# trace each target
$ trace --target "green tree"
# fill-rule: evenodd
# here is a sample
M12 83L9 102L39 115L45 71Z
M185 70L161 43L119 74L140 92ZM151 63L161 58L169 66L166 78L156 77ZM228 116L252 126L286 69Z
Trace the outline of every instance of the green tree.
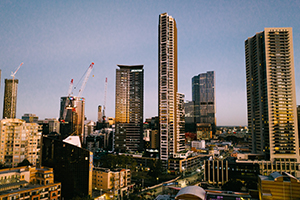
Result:
M94 199L89 196L83 197L75 196L77 197L74 197L70 200L92 200Z
M248 190L250 189L257 190L257 182L253 181L246 181L245 185Z
M2 169L6 168L4 164L5 163L0 163L0 169Z
M235 180L229 180L229 181L225 183L222 187L222 190L233 191L240 192L243 186L243 183L241 181Z
M161 176L163 171L162 164L160 160L156 160L154 161L152 160L149 164L150 171L149 169L148 175L156 179L156 178Z
M25 158L22 162L18 163L17 167L26 166L31 166L32 164Z

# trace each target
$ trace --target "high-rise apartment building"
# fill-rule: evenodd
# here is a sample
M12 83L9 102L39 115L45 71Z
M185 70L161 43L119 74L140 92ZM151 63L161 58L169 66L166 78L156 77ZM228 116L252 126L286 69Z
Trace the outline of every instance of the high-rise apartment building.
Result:
M16 118L16 111L17 99L17 95L18 79L5 79L5 89L4 96L3 115L3 119L8 118Z
M176 22L174 18L166 13L164 13L159 16L159 26L158 63L158 102L159 124L160 146L160 159L164 164L165 168L169 158L172 158L175 154L179 152L183 149L181 145L182 137L179 130L179 124L177 124L181 122L178 117L179 111L184 113L183 109L178 107L179 100L183 106L184 104L178 98L180 97L182 100L182 96L177 93L178 82L177 79L177 31Z
M144 86L144 74L143 65L118 65L119 69L116 69L116 90L115 113L115 151L121 152L130 151L137 151L142 150L143 146L143 108Z
M40 163L41 130L41 126L35 123L27 123L23 120L19 119L2 119L0 122L0 128L1 132L0 141L0 163L4 163L8 167L15 167L19 163L26 159L33 165L39 165Z
M215 129L216 124L215 113L216 112L215 105L215 76L214 71L207 71L209 72L199 74L199 75L193 77L192 80L192 101L194 101L194 115L195 123L210 124L213 130L211 131L215 132L216 128Z
M81 140L82 143L83 141L84 125L85 103L85 99L82 97L72 96L68 96L70 97L61 97L60 118L64 120L65 122L61 128L60 130L62 135L66 136L71 135L75 135L80 136ZM64 117L64 111L66 108L65 119L63 119Z
M257 33L253 37L249 37L245 42L246 75L247 93L248 127L252 137L250 145L253 153L266 154L266 160L284 162L299 162L299 141L297 119L294 65L292 28L265 28L264 31Z

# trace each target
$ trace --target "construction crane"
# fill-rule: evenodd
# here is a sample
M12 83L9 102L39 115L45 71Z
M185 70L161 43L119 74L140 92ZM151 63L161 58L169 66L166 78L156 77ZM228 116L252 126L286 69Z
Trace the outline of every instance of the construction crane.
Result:
M22 62L19 66L15 72L11 72L11 76L13 77L12 82L12 100L11 105L12 103L11 107L11 111L10 116L11 114L10 118L13 118L13 107L16 107L12 105L15 103L14 102L14 98L15 94L14 95L15 91L15 81L14 83L15 76L17 72L24 63Z
M85 87L86 83L88 79L92 69L93 69L94 63L92 62L89 67L86 73L86 75L83 82L78 94L78 97L82 97L81 96Z
M62 120L64 122L66 117L67 111L67 107L69 103L70 99L69 99L72 92L73 84L73 79L71 79L71 80L68 91L68 97L66 99L63 113Z
M24 63L22 62L14 73L12 71L11 75L13 78L14 81L15 75L20 68Z
M103 112L103 122L106 122L106 114L105 116L106 103L107 89L107 78L106 76L105 83L105 93L104 97Z

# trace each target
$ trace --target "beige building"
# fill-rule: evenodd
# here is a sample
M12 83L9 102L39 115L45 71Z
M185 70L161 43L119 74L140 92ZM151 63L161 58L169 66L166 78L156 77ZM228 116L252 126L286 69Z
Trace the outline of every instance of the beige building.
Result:
M21 162L26 158L31 164L36 165L40 164L40 154L41 132L41 126L35 123L27 123L23 120L19 119L4 119L0 121L0 128L1 132L0 141L0 162L4 164L9 167L13 167L17 166L17 164Z
M122 196L126 193L131 185L131 174L129 169L117 169L111 170L107 168L105 168L95 167L94 169L93 167L92 185L93 189L102 191L100 192L102 193L106 193L107 198L110 199L114 197L119 195Z
M246 73L248 116L248 127L252 137L250 147L253 153L264 154L266 160L273 162L279 161L288 163L295 162L300 163L299 150L299 144L297 118L295 84L294 61L292 28L265 28L264 30L249 38L245 41Z
M44 167L39 168L33 167L18 167L16 168L9 168L0 170L0 200L5 200L18 199L22 200L29 199L36 199L45 200L47 199L56 200L60 199L61 193L61 183L54 183L54 178L53 169Z
M298 179L291 175L285 172L281 173L277 172L275 172L267 176L263 176L259 175L258 181L259 199L263 200L284 199L300 199L300 182Z
M164 169L168 169L168 160L174 156L177 153L184 150L184 134L182 134L184 118L184 95L179 93L178 92L178 82L177 49L177 28L175 19L166 13L162 13L159 17L159 34L158 65L158 106L159 124L160 146L160 160L162 161Z

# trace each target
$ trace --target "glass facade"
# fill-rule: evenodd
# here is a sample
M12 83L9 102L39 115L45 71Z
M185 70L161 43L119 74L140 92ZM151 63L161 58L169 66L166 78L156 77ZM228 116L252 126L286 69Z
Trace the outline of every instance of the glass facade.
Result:
M212 125L214 131L215 129L216 124L215 115L215 75L214 71L209 71L206 73L202 73L197 76L192 77L192 101L194 101L194 115L195 123L208 123Z

